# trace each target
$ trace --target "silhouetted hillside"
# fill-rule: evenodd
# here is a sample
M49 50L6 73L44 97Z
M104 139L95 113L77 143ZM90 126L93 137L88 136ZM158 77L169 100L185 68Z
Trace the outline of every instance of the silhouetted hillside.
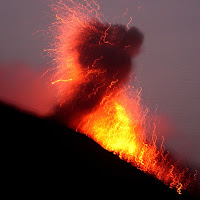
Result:
M2 167L3 185L3 189L8 196L12 195L16 197L26 196L28 198L34 196L39 197L41 193L46 196L59 189L59 194L63 193L67 196L72 193L79 196L95 199L102 195L106 198L111 195L112 199L121 195L125 199L128 195L132 199L142 199L146 198L151 199L186 199L190 200L195 198L188 194L178 195L176 191L169 188L159 181L135 168L111 153L105 150L92 140L87 137L51 120L38 118L29 114L25 114L13 108L0 103L1 128L2 158L1 163Z

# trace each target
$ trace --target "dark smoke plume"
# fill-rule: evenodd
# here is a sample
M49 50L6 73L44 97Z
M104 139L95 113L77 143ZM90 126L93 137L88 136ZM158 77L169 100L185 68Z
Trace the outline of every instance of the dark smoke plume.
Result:
M131 27L128 31L126 26L115 24L117 25L104 24L96 20L89 22L87 28L84 28L78 38L79 43L74 47L78 54L78 59L83 72L93 71L94 73L87 74L85 82L81 83L78 91L71 100L56 108L55 118L70 124L76 123L81 117L95 109L105 95L117 90L123 85L124 85L129 77L131 69L131 58L135 57L139 54L141 46L143 42L143 34L135 27Z

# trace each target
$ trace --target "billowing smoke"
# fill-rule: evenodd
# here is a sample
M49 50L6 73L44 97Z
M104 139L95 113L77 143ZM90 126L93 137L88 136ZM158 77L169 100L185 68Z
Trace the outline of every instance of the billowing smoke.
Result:
M71 100L64 103L56 108L55 114L55 118L71 125L81 118L81 117L94 110L101 102L104 96L113 94L127 82L131 71L131 59L135 57L139 54L141 46L143 42L143 34L135 27L128 28L128 27L121 25L113 25L100 22L96 20L92 20L86 27L84 27L78 36L78 42L75 47L78 54L78 61L83 72L85 72L86 79L80 85L76 93Z

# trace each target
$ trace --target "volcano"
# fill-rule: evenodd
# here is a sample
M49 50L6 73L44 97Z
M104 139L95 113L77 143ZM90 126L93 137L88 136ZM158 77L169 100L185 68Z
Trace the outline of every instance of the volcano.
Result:
M119 196L117 195L141 197L140 199L148 198L159 199L182 199L187 200L197 199L197 196L188 192L184 192L181 196L175 190L170 188L157 179L139 170L128 163L120 159L112 153L107 151L91 139L84 135L74 131L61 124L50 119L43 119L32 115L31 113L27 114L9 105L2 103L0 104L1 120L1 138L3 150L2 164L3 168L2 172L3 176L4 190L7 194L22 195L29 197L43 193L48 194L58 189L68 196L71 191L76 192L84 191L85 198L92 194ZM83 198L83 193L80 194Z

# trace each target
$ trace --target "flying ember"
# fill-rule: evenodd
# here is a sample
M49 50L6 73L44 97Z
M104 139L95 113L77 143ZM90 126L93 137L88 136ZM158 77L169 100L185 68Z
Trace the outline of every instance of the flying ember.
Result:
M126 25L111 24L100 11L100 6L93 0L84 0L80 1L70 0L61 0L52 6L54 12L56 17L56 21L52 26L54 39L53 48L49 51L53 53L55 67L52 69L51 86L55 89L56 93L57 105L54 113L54 117L68 126L88 136L98 143L107 150L112 152L141 170L156 177L171 188L175 188L180 195L183 190L188 190L194 177L189 173L187 168L182 168L166 153L162 142L159 146L157 145L156 126L156 120L147 118L148 113L148 109L143 106L141 100L141 89L135 88L127 84L131 76L131 59L136 57L140 52L144 37L141 31L135 27L130 27L132 18L128 21Z

